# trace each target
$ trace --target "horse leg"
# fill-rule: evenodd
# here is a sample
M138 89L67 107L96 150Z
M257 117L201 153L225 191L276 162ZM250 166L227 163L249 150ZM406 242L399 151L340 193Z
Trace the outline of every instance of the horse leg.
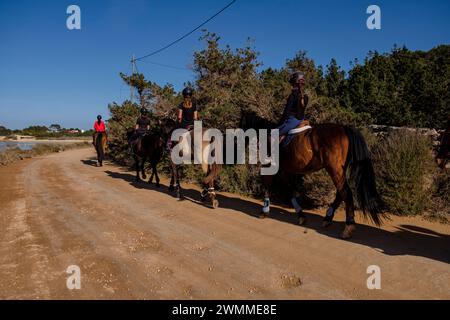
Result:
M148 181L149 184L152 184L153 183L153 179L155 175L155 168L154 163L150 158L151 169L152 169L150 177Z
M171 172L171 178L169 187L169 191L174 191L175 175L176 166L175 164L171 162L170 170Z
M152 171L150 177L148 181L149 184L152 184L153 182L154 174L154 170L152 166Z
M291 202L294 208L298 218L298 224L300 225L304 225L306 222L306 217L300 205L300 193L297 191L295 191L291 200Z
M176 185L176 196L178 200L182 200L182 195L180 181L180 174L181 168L180 166L176 166Z
M200 198L201 202L205 202L209 193L208 190L208 185L207 183L203 183L203 188L200 194ZM211 171L211 166L208 166L207 175L206 173L207 177L210 173Z
M208 194L210 198L212 207L215 209L218 208L219 204L219 202L216 198L216 195L214 187L214 179L213 179L209 182L208 193Z
M306 217L302 209L301 204L301 200L298 184L299 179L302 179L302 176L298 175L289 175L288 177L284 171L280 176L281 180L282 178L282 183L284 183L294 190L292 193L291 203L293 206L297 215L299 225L302 225L306 223Z
M336 211L342 202L344 200L339 192L336 192L336 196L334 201L333 202L327 210L326 214L322 223L322 227L327 227L331 225Z
M135 180L136 182L140 182L140 178L139 173L140 169L139 164L139 160L137 156L135 155L133 155L134 160L135 160L136 176Z
M264 175L266 176L262 176L262 181L264 189L264 199L262 211L259 215L259 218L263 219L264 218L268 216L270 212L270 193L273 182L273 176L271 175Z
M143 157L142 159L141 166L141 170L142 178L145 180L147 177L145 171L145 167L146 157Z
M160 187L160 179L158 175L157 169L157 165L158 164L154 163L153 168L155 175L156 186L157 188Z
M153 177L155 177L156 185L156 187L159 187L160 185L160 180L157 171L157 165L154 161L151 165L152 165L152 173L150 178L149 181L150 185L153 181Z
M352 192L346 180L344 168L340 168L339 170L330 170L330 175L337 189L337 193L339 194L339 197L337 196L334 203L338 203L341 198L345 202L346 218L346 222L345 227L341 235L342 239L350 239L355 229L355 224L354 205Z
M345 186L345 194L346 216L346 225L344 230L342 233L341 237L344 239L348 239L352 237L353 231L354 233L356 222L355 224L354 204L352 192L346 181Z

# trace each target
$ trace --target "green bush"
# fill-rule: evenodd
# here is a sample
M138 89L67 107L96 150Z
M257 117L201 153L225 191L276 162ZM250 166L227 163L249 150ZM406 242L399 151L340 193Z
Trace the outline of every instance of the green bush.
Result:
M405 130L400 130L392 133L377 144L372 149L379 192L386 203L389 207L390 212L400 215L415 215L420 213L430 205L430 193L427 184L427 178L431 173L432 164L431 143L429 139L418 134Z
M436 218L444 221L448 221L450 217L450 170L440 170L434 175L433 182L432 206L427 215L432 218Z

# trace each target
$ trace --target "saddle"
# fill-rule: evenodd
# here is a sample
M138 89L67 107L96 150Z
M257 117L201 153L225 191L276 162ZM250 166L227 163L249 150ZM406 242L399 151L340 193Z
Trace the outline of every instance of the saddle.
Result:
M295 128L290 130L286 136L281 139L280 143L282 147L287 147L292 140L296 135L303 133L313 128L308 120L304 120Z

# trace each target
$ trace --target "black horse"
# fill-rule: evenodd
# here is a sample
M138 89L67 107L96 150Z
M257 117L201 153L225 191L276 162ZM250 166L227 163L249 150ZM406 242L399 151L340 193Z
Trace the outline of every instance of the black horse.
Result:
M140 137L139 136L132 146L133 153L133 157L135 161L136 175L136 181L138 182L141 180L139 172L142 174L142 179L146 179L145 166L147 159L151 165L152 171L150 178L148 182L151 184L153 183L153 179L155 176L156 186L159 187L160 181L157 171L157 164L161 161L164 151L164 140L160 132L149 132ZM131 128L127 130L127 140L129 141L135 133L135 129Z

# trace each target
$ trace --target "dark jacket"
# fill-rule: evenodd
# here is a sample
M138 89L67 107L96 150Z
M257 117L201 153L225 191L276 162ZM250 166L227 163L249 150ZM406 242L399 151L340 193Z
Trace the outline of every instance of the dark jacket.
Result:
M283 123L288 118L291 116L294 117L299 120L303 120L305 114L305 110L307 106L308 102L308 96L305 94L303 97L304 103L302 104L299 100L301 99L299 90L293 90L288 98L282 117L280 122Z

